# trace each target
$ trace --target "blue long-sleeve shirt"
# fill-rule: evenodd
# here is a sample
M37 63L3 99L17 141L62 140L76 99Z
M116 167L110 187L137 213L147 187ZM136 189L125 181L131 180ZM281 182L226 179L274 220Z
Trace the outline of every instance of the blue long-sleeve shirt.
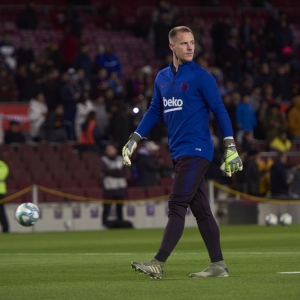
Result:
M239 129L242 130L248 130L253 131L257 123L255 113L250 103L246 103L242 102L237 106L236 113L236 120L239 126Z
M166 68L160 71L157 75L155 82L153 98L150 107L140 123L136 131L140 136L144 137L153 127L162 115L168 129L168 136L170 152L173 159L183 156L198 156L203 157L210 161L212 160L214 150L209 128L209 110L211 110L218 122L223 138L233 135L231 123L227 112L222 100L214 77L193 61L179 65L178 72L174 72L172 63Z

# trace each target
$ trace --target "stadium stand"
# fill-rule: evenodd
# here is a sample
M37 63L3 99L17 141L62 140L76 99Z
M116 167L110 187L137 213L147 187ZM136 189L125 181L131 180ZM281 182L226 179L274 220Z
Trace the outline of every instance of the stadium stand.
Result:
M121 79L122 95L118 100L128 108L140 105L138 100L141 94L134 94L131 99L126 98L129 88L129 78L137 86L138 80L134 76L135 69L151 65L151 80L165 63L157 59L153 46L142 33L148 32L152 25L152 16L156 8L156 0L107 1L90 1L90 6L78 6L74 8L84 21L80 32L80 42L85 43L89 46L88 56L93 64L99 51L99 47L109 42L113 44L115 51L121 62L123 76ZM10 175L8 181L8 196L33 184L37 184L42 186L60 191L72 193L79 196L89 197L101 199L103 195L101 167L99 155L95 153L79 151L75 141L61 143L35 143L15 145L0 144L0 152L10 168ZM1 1L0 10L0 35L10 32L11 42L15 50L20 47L24 38L28 39L35 55L37 65L50 40L59 47L65 36L66 24L57 24L57 18L59 14L65 14L60 1L43 0L36 3L35 8L40 23L36 30L24 29L19 29L16 21L28 1L16 0L13 5L7 1ZM185 1L173 0L173 4L180 7L180 15L186 24L191 26L194 19L202 20L200 41L202 49L213 52L213 39L211 31L215 24L218 17L231 18L231 30L237 29L248 15L251 19L251 25L256 29L262 26L266 26L272 16L272 12L269 8L237 7L236 1L230 0L222 1L222 6L212 8L200 6L202 1L190 0ZM292 1L274 0L271 4L288 21L293 38L293 57L286 61L282 61L274 49L269 49L266 58L272 70L274 76L277 65L288 62L293 71L288 74L295 90L289 99L284 99L283 105L291 106L291 97L298 93L299 59L300 28L298 22L300 14L300 1ZM127 199L137 199L157 197L170 193L172 184L172 177L161 178L158 185L152 189L146 190L137 187L136 172L132 169L128 179L129 185ZM155 140L160 146L159 158L163 161L165 165L172 166L172 161L169 154L165 135L160 139ZM300 164L300 145L299 141L293 141L291 150L288 154L288 163L293 164ZM65 197L54 195L39 191L39 200L47 202L55 201L59 202L68 201ZM215 66L213 61L207 63L211 69L217 67L224 78L220 85L220 90L226 86L226 73L223 66ZM264 152L268 150L268 144L263 140L254 140L253 147ZM11 201L17 203L30 199L31 193L17 198ZM105 15L106 9L114 7L115 15L111 16ZM59 79L65 77L67 68L63 68L59 72ZM151 95L146 101L143 105L148 106L151 99ZM242 88L241 83L235 90L241 93ZM94 101L99 95L90 95ZM111 135L107 133L105 138L109 139ZM14 96L17 101L19 92ZM130 118L134 118L130 111ZM141 96L145 98L146 92Z

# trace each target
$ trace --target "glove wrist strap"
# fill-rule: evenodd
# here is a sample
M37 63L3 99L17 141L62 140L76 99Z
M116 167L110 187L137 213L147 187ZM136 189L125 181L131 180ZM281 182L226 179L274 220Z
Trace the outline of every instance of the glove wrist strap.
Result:
M134 132L133 132L129 137L129 139L135 141L137 143L141 140L145 138L142 138L138 133Z
M223 143L225 148L235 147L235 144L234 139L224 139Z

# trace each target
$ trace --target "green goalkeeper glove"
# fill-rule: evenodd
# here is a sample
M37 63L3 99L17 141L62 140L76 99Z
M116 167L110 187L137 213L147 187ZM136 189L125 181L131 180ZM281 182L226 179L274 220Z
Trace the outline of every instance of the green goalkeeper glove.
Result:
M124 163L124 165L129 166L131 165L130 157L131 157L133 153L137 146L137 143L142 139L140 135L134 132L130 135L129 140L125 145L122 150L122 154Z
M228 177L231 177L232 174L242 170L243 169L243 165L241 160L236 149L234 141L232 138L230 138L224 140L224 146L225 150L224 155L224 163L221 165L220 169L225 172Z

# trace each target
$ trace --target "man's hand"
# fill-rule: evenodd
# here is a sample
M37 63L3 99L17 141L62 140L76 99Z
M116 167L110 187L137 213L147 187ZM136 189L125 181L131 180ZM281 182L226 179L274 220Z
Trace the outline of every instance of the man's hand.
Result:
M134 133L130 135L129 140L125 145L122 150L122 153L124 165L129 166L131 165L130 157L131 157L133 153L137 146L137 143L142 139L140 135L134 132Z
M235 146L234 140L231 138L224 140L224 149L225 147L224 156L224 163L221 165L220 169L225 172L228 177L231 177L233 173L236 173L237 171L241 171L243 168L242 162L239 156Z

